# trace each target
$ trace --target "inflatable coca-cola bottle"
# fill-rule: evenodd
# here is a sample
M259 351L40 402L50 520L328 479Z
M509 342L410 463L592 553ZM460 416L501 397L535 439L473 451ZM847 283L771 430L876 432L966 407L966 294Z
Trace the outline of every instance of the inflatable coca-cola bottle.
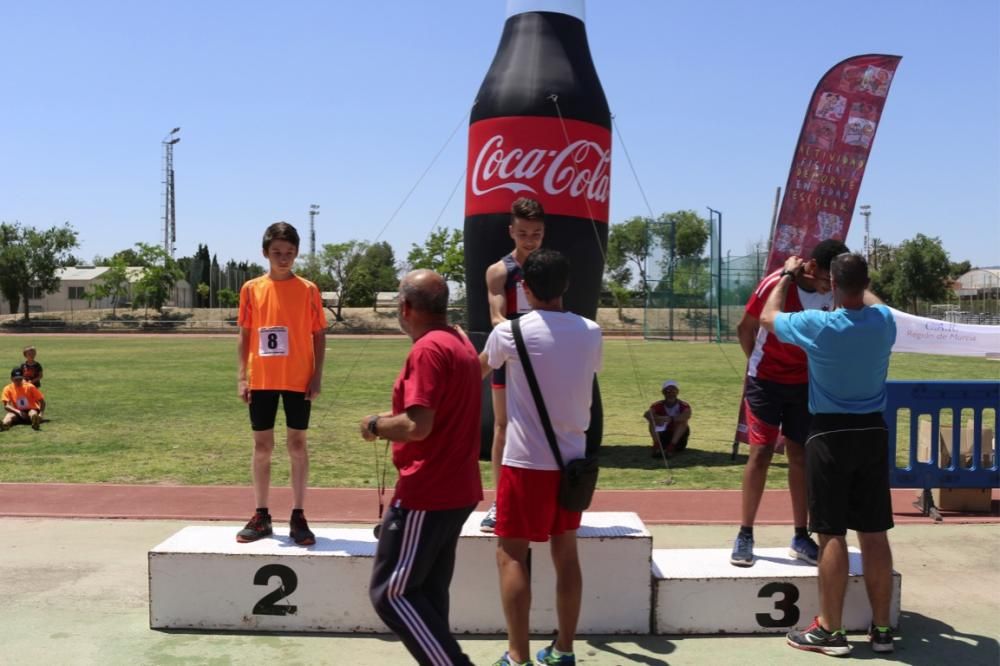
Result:
M498 49L471 110L464 232L468 327L472 340L480 350L491 329L485 277L487 267L514 249L508 233L511 203L521 196L539 200L546 212L544 246L563 252L571 262L571 281L563 302L568 310L595 320L604 267L604 256L607 244L610 188L611 115L593 63L586 36L583 0L509 0L507 17ZM587 450L594 450L600 441L602 426L600 397L596 385ZM486 394L483 413L484 451L488 453L492 426L492 414Z

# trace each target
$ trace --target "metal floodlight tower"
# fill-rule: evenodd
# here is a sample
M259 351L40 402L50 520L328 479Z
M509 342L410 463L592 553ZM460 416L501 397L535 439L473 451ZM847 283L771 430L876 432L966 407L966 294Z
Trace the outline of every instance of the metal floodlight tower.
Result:
M721 248L722 226L722 212L706 206L709 212L710 236L710 274L714 273L715 280L712 281L715 302L710 304L710 308L715 306L716 342L721 343L722 299L722 267ZM712 223L717 220L714 234L712 234Z
M173 258L175 249L176 237L175 187L173 161L173 148L181 139L175 136L181 128L175 126L161 142L164 152L163 160L164 166L164 204L163 227L163 248L168 257Z
M310 225L310 255L315 258L316 250L316 242L314 220L315 216L319 214L319 210L320 206L316 204L312 204L309 211Z
M866 262L871 263L870 231L869 220L871 212L871 206L866 204L859 207L861 214L865 217L864 236L864 255Z

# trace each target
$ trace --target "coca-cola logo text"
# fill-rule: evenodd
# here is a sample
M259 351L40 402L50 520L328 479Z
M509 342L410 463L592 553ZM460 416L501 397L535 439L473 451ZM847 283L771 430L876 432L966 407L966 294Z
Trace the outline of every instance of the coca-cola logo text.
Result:
M466 216L509 213L512 201L523 195L543 203L547 215L585 219L607 224L610 204L611 138L608 128L575 119L531 116L506 116L478 121L470 125L466 185Z
M608 200L610 185L609 169L610 163L610 150L606 150L596 142L585 139L573 141L560 151L555 149L514 147L505 150L505 138L498 133L484 143L477 156L471 178L471 188L474 195L481 196L499 189L505 189L518 194L525 192L537 194L538 176L541 175L540 184L546 194L556 196L567 194L572 197L583 196L590 201L603 203Z

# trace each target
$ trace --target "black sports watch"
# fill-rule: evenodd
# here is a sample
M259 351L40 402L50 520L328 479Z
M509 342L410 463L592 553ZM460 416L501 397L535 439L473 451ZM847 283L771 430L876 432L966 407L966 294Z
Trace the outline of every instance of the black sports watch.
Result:
M795 273L794 271L790 271L786 269L782 269L781 273L779 275L779 279L784 277L787 276L792 276L794 279Z
M380 415L374 415L368 420L367 428L370 433L376 437L378 437L378 430L377 426Z

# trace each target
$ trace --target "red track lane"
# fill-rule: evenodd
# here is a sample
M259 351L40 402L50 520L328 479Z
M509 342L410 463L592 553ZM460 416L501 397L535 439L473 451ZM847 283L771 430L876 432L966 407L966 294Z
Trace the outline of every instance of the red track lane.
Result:
M13 517L210 520L243 521L249 517L254 507L252 490L248 487L85 484L0 483L0 516ZM739 524L740 490L598 490L591 511L633 511L647 524ZM375 489L310 488L307 497L307 515L312 522L371 523L377 520L378 501ZM758 513L757 524L791 524L787 490L766 490ZM911 506L917 491L908 489L893 490L894 517L897 524L934 522ZM942 512L946 522L953 524L1000 522L1000 491L993 489L992 512L985 514ZM274 488L271 492L271 512L279 518L290 512L291 496L289 488ZM492 500L492 491L487 491L487 500ZM392 489L385 495L388 504ZM479 508L485 511L485 501Z

